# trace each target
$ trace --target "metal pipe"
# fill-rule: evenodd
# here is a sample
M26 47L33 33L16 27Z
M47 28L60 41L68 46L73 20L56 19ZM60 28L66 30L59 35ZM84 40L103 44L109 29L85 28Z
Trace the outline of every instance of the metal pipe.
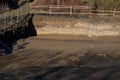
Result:
M11 49L1 41L0 40L0 44L6 49L10 52L13 52L12 49Z

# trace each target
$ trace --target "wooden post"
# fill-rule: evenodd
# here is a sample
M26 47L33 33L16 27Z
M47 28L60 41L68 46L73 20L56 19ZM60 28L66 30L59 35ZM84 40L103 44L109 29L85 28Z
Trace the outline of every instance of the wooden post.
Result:
M113 17L114 19L116 14L114 13L116 13L114 8L113 15Z
M3 27L7 28L6 27L6 12L4 12L3 17ZM4 9L5 9L6 3L3 8ZM6 10L2 10L4 11Z
M27 1L27 9L28 11L27 12L29 13L30 6L28 0Z
M6 17L6 11L4 14L4 26L6 29L7 25L7 17L6 19L7 15Z
M4 22L2 21L2 28L4 28ZM3 9L4 11L3 7L4 8L2 4L2 13L4 12ZM1 20L5 20L4 19L4 17L2 17Z
M93 1L91 0L90 3L90 16L92 12Z
M16 14L17 20L17 24L19 21L19 17L18 19L19 13L17 9L16 13L17 11L17 16Z
M57 5L60 5L60 0L57 0Z
M49 15L51 15L52 11L51 4L49 7Z
M20 20L22 20L22 14L23 10L21 6L20 12L21 10L20 15Z
M74 7L70 6L70 16L72 16L73 8Z
M10 13L10 24L11 26L13 22L12 17L12 10Z

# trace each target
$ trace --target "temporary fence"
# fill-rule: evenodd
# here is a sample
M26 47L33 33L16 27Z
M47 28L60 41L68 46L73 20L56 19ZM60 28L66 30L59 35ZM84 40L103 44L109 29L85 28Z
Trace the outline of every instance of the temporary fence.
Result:
M33 13L46 14L53 14L68 15L93 15L106 16L110 16L115 18L116 17L120 17L120 11L114 10L116 9L112 10L94 10L90 7L92 6L79 6L65 5L41 5L37 6L31 6L30 9L32 10L29 10Z
M8 10L7 8L7 4L2 5L4 4L0 4L0 11L1 9L0 14L0 26L1 24L0 28L6 28L6 27L11 25L15 23L17 23L23 19L25 15L29 13L29 3L26 3L26 5L24 5L19 8L15 10Z

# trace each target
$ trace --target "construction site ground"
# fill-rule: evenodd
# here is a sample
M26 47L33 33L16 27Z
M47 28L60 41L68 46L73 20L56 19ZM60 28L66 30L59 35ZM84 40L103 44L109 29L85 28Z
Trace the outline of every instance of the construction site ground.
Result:
M58 39L61 37L52 38L46 37L42 35L37 35L39 36L27 39L25 44L23 44L21 39L15 47L14 52L14 53L0 57L0 80L48 80L120 80L120 44L119 39L115 38L107 38L100 40L81 37L81 39L71 39L73 40L67 39Z

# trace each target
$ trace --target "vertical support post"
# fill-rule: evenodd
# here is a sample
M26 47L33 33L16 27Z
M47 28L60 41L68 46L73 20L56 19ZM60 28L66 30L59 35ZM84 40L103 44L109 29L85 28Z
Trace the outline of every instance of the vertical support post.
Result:
M3 8L4 14L3 13L4 18L3 19L4 23L3 21L4 27L5 29L7 25L5 24L7 24L6 19L6 14L5 9L7 5L5 4L4 4Z
M70 16L72 16L73 8L71 4L70 9Z
M92 8L93 2L94 1L90 0L90 12L89 12L91 16L92 12Z
M3 23L4 17L0 18L2 19L2 28L4 28L4 21ZM3 12L4 8L3 10L4 6L2 5L2 14L4 11Z
M13 19L12 14L12 10L10 13L10 25L12 25L13 21L13 20L12 17Z
M49 14L50 16L52 12L52 8L50 4L49 9Z
M5 28L5 13L3 16L3 28Z
M29 1L27 0L27 11L29 14L30 4L29 6Z
M22 20L22 14L23 10L21 6L20 13L20 20Z
M4 27L6 28L7 27L7 23L6 12L4 14Z
M19 18L18 17L19 17L19 13L17 9L16 13L17 13L16 17L17 17L17 24L19 22Z
M60 0L57 0L57 4L59 7L60 3Z
M29 11L30 8L29 1L27 0L27 5L28 9L27 14L31 13ZM26 39L23 39L23 43L25 40ZM27 26L29 26L28 23Z
M116 12L115 13L115 9L114 7L113 14L113 18L115 18Z

